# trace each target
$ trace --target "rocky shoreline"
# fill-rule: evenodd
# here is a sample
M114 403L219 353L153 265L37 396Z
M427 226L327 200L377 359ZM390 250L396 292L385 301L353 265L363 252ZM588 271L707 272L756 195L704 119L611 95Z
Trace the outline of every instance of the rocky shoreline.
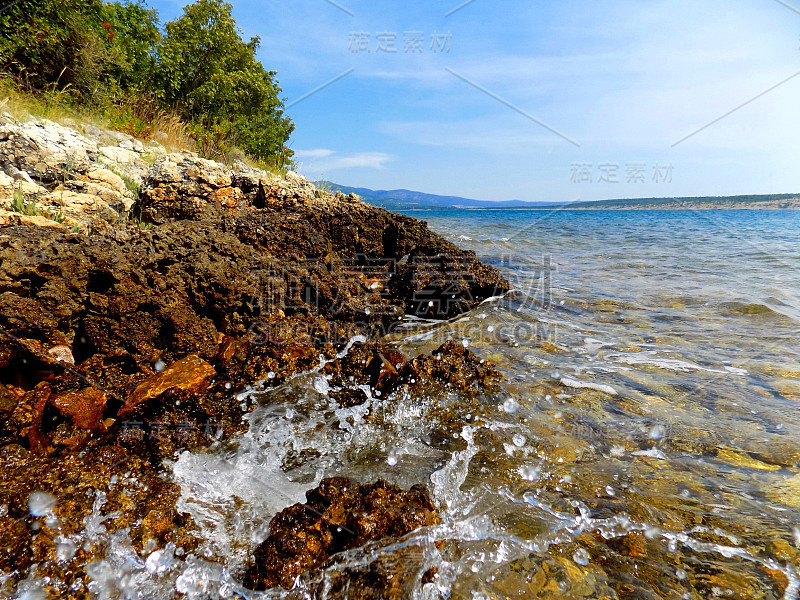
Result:
M89 126L71 128L44 121L17 122L8 115L0 117L0 470L0 594L36 587L51 597L82 598L97 596L98 586L115 585L114 575L96 567L107 549L86 531L101 528L105 536L125 530L142 561L167 549L182 561L199 545L196 523L175 508L181 488L170 480L164 461L243 432L249 407L236 398L244 389L277 387L299 373L317 370L330 379L331 396L343 407L365 402L364 385L376 395L423 394L431 386L451 386L476 395L497 386L499 374L460 344L448 342L431 355L404 357L380 340L410 319L449 319L510 288L499 272L429 230L424 222L363 204L355 195L330 194L292 173L283 178L242 164L229 166ZM304 555L308 569L318 568L335 552L388 537L398 537L437 520L425 489L400 490L386 484L333 479L308 494L313 509L290 507L306 521L279 514L246 579L254 586L286 585L296 574L297 556ZM391 597L392 578L376 572L353 576L362 597ZM344 542L335 535L315 550L323 522L361 532ZM285 540L303 540L300 547L288 552Z

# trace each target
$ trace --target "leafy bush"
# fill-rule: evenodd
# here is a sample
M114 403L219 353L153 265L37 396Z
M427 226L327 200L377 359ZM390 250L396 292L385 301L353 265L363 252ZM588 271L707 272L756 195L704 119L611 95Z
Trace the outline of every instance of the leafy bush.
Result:
M54 87L58 89L70 88L83 101L99 102L110 100L148 79L152 68L151 50L159 35L157 13L138 3L105 3L100 0L22 0L0 15L0 29L14 33L0 38L0 62L4 71L34 91L42 91Z

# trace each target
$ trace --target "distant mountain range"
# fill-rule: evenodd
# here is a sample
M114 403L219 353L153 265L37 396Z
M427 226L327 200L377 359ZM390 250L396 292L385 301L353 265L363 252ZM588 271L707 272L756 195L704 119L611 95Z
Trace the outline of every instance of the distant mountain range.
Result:
M335 192L340 191L346 194L353 193L359 195L363 202L392 210L467 208L496 208L500 209L519 208L530 208L554 206L560 203L544 202L533 203L518 200L502 201L484 201L452 196L442 196L403 189L393 190L374 190L363 188L343 186L329 181L314 182L317 187Z
M630 209L646 210L665 209L800 209L800 194L747 195L723 197L643 198L566 203L562 202L528 202L519 200L499 201L485 201L452 196L442 196L403 189L393 190L375 190L364 188L343 186L329 181L314 182L317 187L335 192L340 191L346 194L355 193L366 203L394 211L422 209L526 209L569 208L589 210Z

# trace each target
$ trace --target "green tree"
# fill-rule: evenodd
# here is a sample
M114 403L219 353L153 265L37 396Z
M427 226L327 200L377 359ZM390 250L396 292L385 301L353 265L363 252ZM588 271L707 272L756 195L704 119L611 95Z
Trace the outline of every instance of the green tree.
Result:
M267 71L255 57L261 41L256 37L244 42L232 16L232 5L224 0L200 0L184 7L184 15L165 25L165 33L157 47L158 54L153 87L156 95L165 105L177 107L192 124L197 136L223 152L234 142L255 158L267 160L281 155L294 127L290 118L284 114L284 106L279 96L281 90L275 79L276 72Z
M7 33L0 38L0 69L36 90L70 88L83 100L98 103L107 97L116 95L143 80L151 71L155 45L158 38L158 19L155 11L146 9L141 2L105 3L101 0L22 0L0 14L0 30Z
M122 2L106 2L103 7L103 26L107 32L106 36L122 54L125 60L118 72L114 74L123 90L140 90L149 86L153 75L156 56L156 46L161 37L157 10L147 8L143 0Z

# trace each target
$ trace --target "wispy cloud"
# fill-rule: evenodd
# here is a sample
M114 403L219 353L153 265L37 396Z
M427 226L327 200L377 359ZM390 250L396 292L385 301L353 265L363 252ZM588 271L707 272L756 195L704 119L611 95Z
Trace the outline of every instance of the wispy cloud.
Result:
M299 165L300 172L309 176L318 176L334 171L346 169L383 169L392 158L390 154L379 152L369 152L339 153L331 149L318 148L320 149L299 150L295 151L295 158Z

